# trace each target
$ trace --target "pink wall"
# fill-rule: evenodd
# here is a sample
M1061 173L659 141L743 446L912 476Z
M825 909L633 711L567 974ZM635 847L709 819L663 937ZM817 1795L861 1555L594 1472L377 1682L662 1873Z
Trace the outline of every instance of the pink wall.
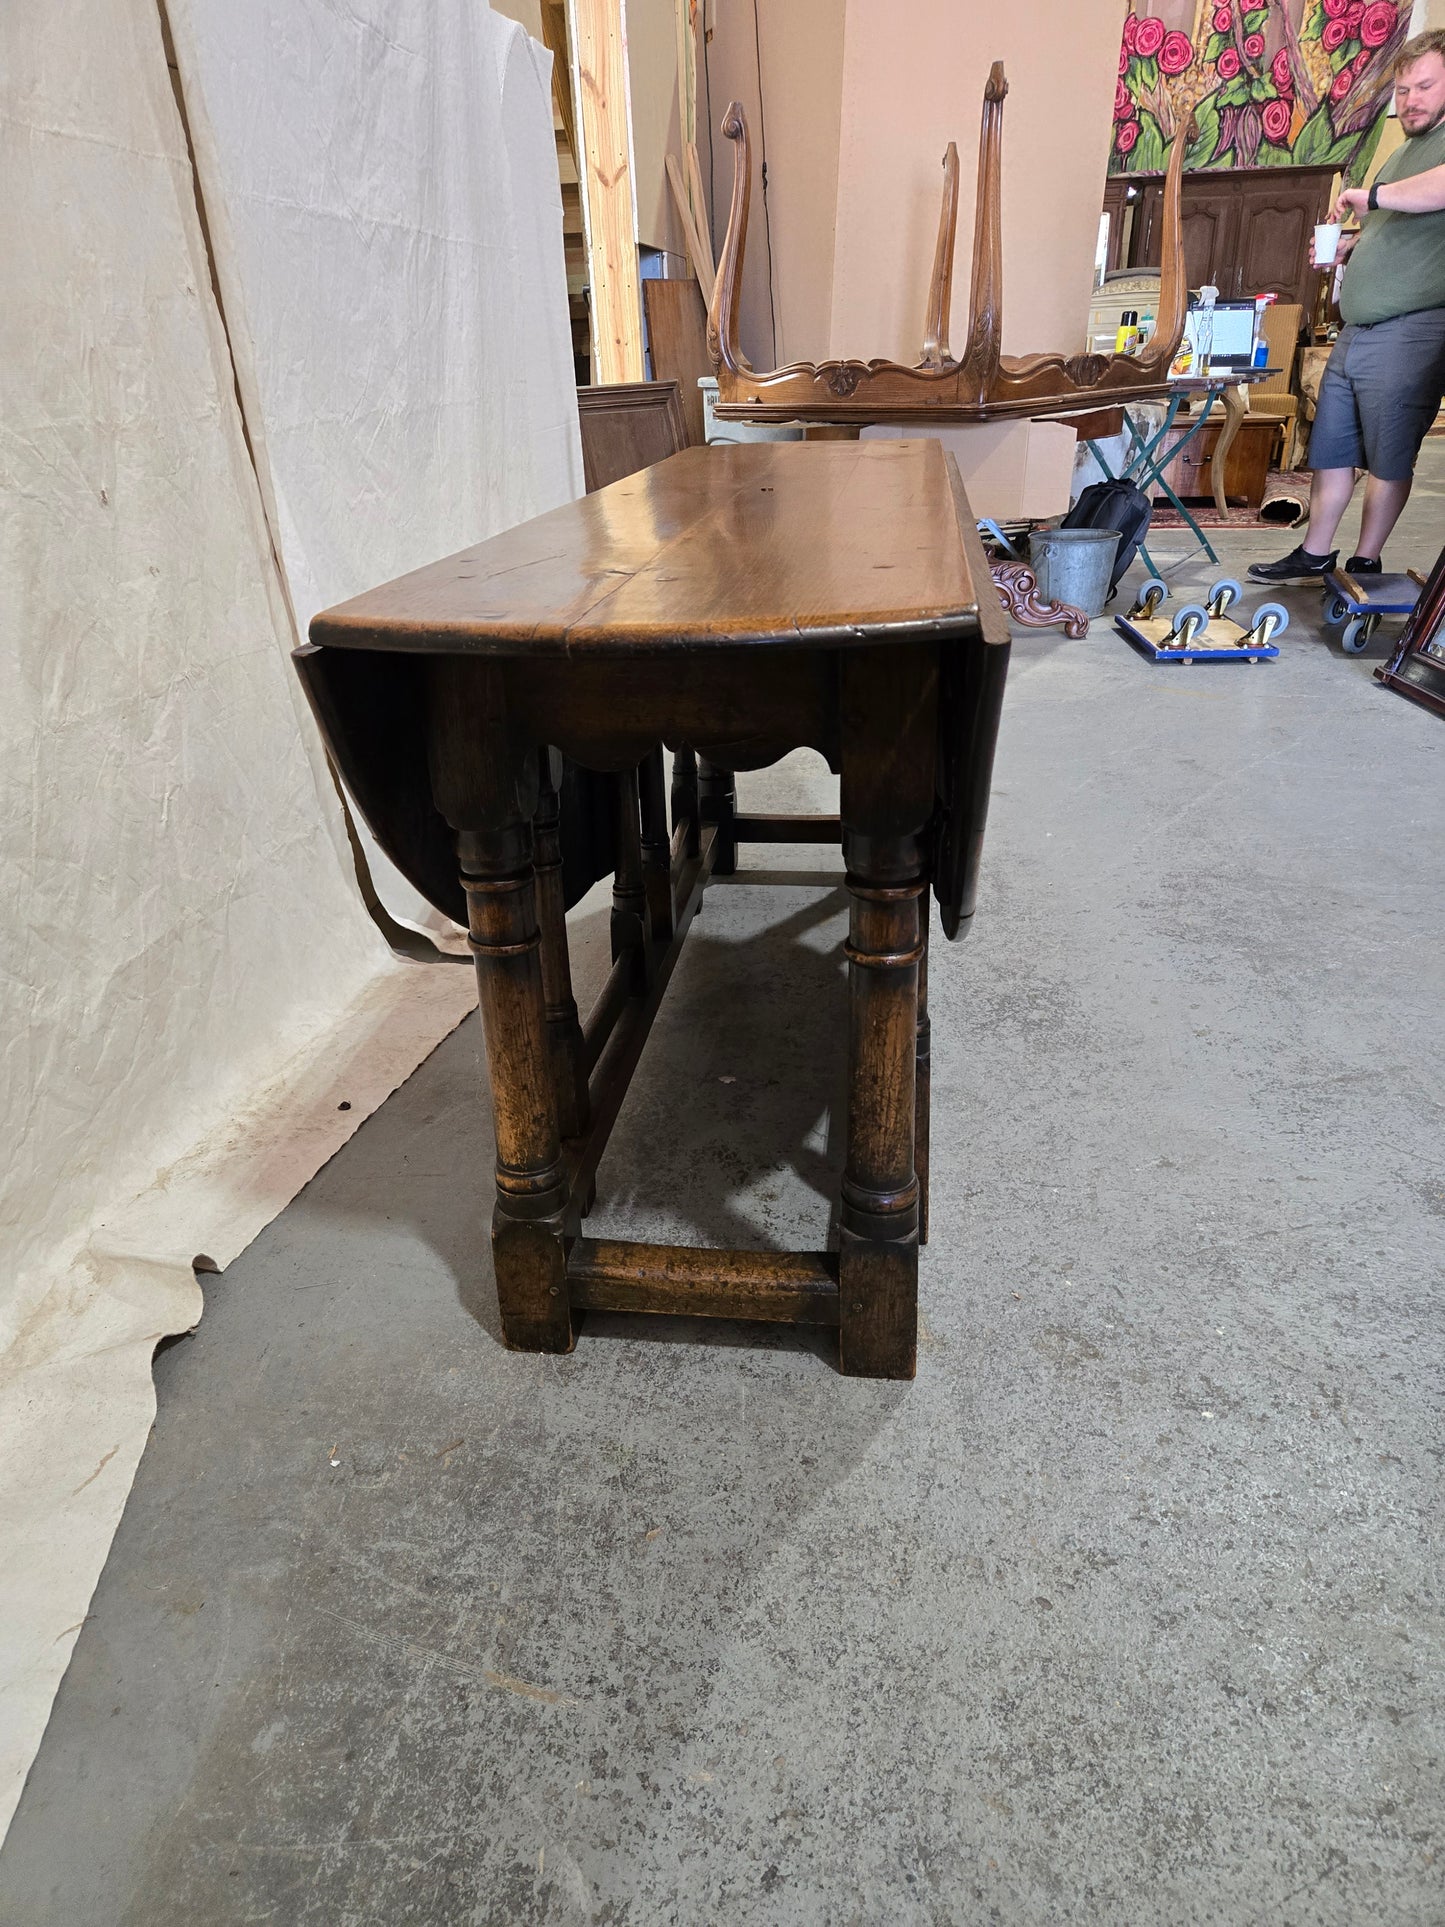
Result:
M1006 6L966 0L848 0L843 65L836 235L829 348L832 353L917 360L938 215L943 151L951 137L959 143L961 200L954 292L953 347L961 348L966 322L976 156L983 87L993 58L1004 60L1010 89L1004 124L1003 206L1006 352L1082 349L1113 123L1123 0L1010 0Z
M733 171L733 147L716 132L730 99L739 98L746 112L753 147L754 175L740 324L743 347L758 367L774 362L773 321L776 316L776 360L819 359L826 353L833 303L834 235L847 0L758 0L757 13L747 0L707 0L706 17L713 37L698 49L698 142L703 175L709 174L708 139L712 140L713 221L715 253L726 230ZM763 151L767 150L772 251L771 302L769 287L768 232L760 180ZM631 5L656 4L656 0L630 0Z

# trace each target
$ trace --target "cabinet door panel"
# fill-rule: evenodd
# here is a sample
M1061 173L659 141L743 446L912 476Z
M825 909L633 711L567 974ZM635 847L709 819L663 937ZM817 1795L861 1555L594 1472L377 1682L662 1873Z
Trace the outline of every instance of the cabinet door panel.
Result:
M1227 298L1230 292L1228 281L1235 248L1235 229L1238 216L1237 197L1231 192L1187 193L1182 205L1182 223L1187 282L1192 290L1210 283L1218 287L1222 298Z
M1251 196L1244 197L1238 255L1241 296L1272 292L1284 299L1297 299L1302 269L1306 266L1315 209L1301 198L1261 205Z

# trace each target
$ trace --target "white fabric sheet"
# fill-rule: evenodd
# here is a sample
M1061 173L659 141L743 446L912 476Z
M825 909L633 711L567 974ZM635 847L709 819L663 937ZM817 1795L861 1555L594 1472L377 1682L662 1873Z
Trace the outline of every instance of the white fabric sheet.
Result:
M94 0L84 9L16 0L0 12L0 239L8 289L0 310L0 784L0 1126L0 1236L0 1832L9 1820L155 1413L149 1361L157 1337L193 1324L201 1306L188 1261L200 1251L224 1265L473 1002L469 971L397 964L359 904L339 809L287 657L299 615L577 493L580 471L545 56L480 4L172 5L172 15L260 483L248 455L154 0Z
M169 0L172 29L242 395L301 632L317 611L580 495L583 485L550 88L551 56L519 27L477 0L360 0L344 9L304 7L291 0ZM382 898L397 915L432 929L439 920L365 839Z

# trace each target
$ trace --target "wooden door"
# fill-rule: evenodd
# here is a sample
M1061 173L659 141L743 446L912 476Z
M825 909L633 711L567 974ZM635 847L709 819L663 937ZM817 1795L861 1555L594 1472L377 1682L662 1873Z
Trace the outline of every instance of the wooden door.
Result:
M1219 288L1220 298L1228 298L1238 230L1239 200L1232 183L1205 186L1202 182L1183 197L1182 222L1187 282L1192 290L1211 284Z
M1309 266L1308 253L1313 226L1326 218L1331 180L1329 169L1268 169L1238 177L1240 221L1236 255L1236 284L1230 292L1237 297L1272 292L1311 311L1318 287L1318 272Z
M1320 278L1307 262L1312 226L1326 218L1333 169L1310 166L1186 174L1182 186L1182 217L1187 277L1191 290L1212 282L1224 300L1271 292L1313 313ZM1140 268L1159 265L1162 216L1162 180L1156 176L1138 180L1139 192L1128 265Z
M1232 269L1237 235L1239 204L1232 180L1221 175L1201 174L1184 177L1181 208L1187 284L1193 290L1210 283L1220 288L1221 299L1230 293L1225 281ZM1162 182L1152 179L1142 190L1134 225L1130 267L1158 266L1160 262L1162 217Z

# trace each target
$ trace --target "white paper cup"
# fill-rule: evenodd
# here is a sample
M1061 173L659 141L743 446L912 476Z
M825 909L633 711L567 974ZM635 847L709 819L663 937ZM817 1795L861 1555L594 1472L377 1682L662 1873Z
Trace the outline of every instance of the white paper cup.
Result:
M1336 261L1342 229L1341 224L1331 224L1325 223L1314 226L1314 251L1316 265L1322 267L1331 265Z

